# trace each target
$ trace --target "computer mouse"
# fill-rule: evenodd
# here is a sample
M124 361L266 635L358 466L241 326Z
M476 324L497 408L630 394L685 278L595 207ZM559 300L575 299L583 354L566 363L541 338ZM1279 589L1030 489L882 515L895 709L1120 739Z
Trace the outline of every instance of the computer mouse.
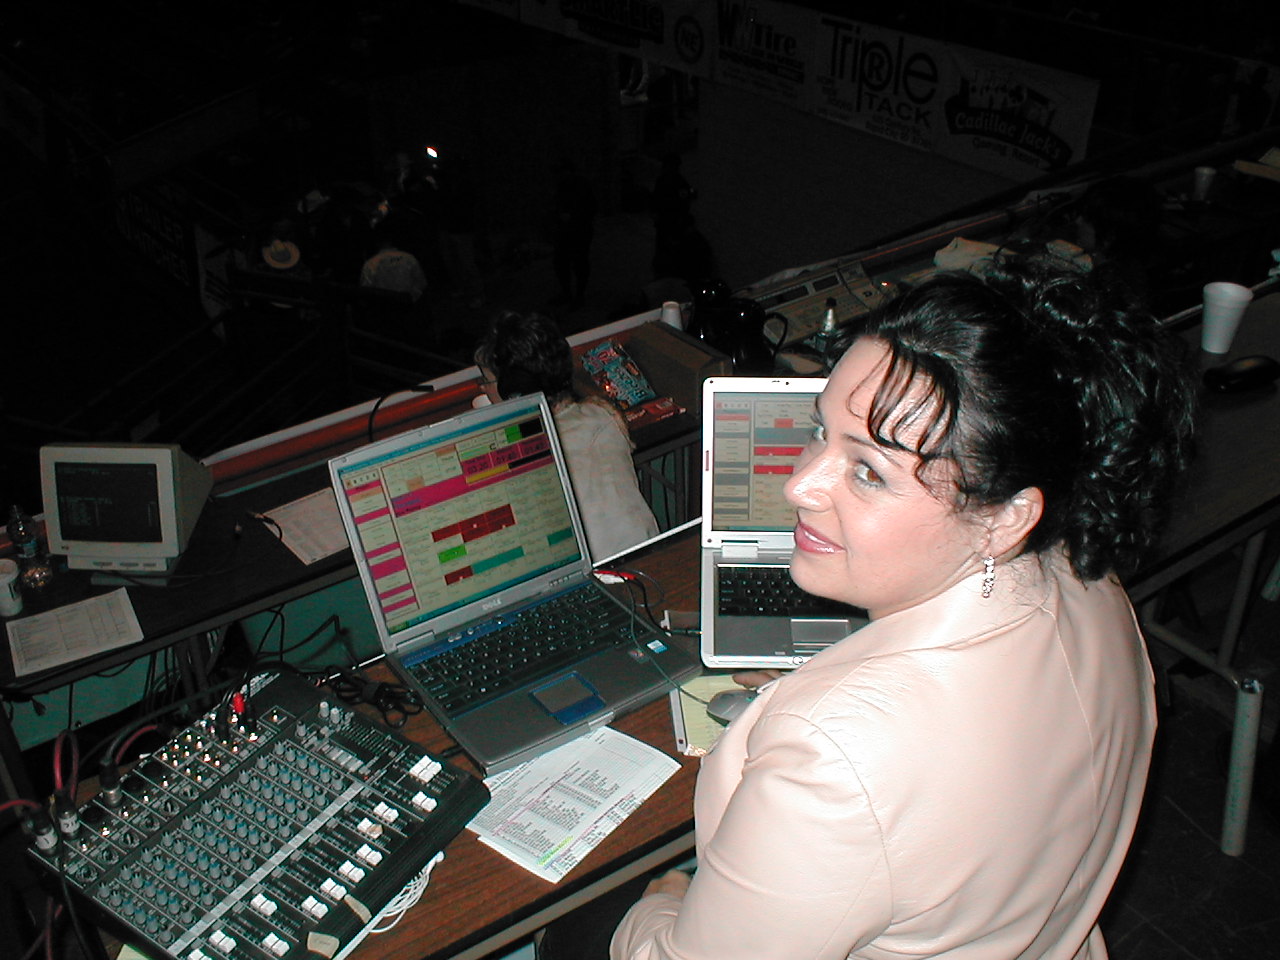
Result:
M708 703L707 712L710 717L722 723L727 724L744 712L747 707L757 696L756 691L743 688L722 691L714 695Z
M1206 370L1203 376L1204 382L1209 389L1219 393L1238 393L1266 385L1280 378L1280 363L1266 355L1250 355L1241 357L1222 365Z

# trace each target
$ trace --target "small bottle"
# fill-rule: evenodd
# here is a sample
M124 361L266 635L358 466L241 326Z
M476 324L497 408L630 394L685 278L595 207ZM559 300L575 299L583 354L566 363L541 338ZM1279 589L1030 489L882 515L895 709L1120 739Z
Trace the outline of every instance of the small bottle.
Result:
M15 504L11 506L7 527L7 533L16 555L20 562L33 558L39 553L39 537L37 528L33 520L20 506Z
M837 303L835 298L827 298L822 326L822 332L833 338L837 331L836 307Z
M52 561L40 540L38 528L30 516L18 505L12 505L7 528L8 537L15 550L15 557L19 566L19 581L23 594L29 597L39 595L47 588L54 575Z
M825 303L825 310L820 328L812 337L811 341L816 351L825 361L830 348L838 334L838 326L836 316L836 310L837 302L835 298L828 298Z

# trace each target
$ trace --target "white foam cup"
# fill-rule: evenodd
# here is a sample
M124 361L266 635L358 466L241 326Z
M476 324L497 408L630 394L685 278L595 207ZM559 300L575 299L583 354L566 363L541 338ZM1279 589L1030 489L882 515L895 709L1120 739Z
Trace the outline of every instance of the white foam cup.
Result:
M0 616L14 616L22 612L23 606L23 599L20 588L19 577L19 568L15 561L8 559L0 559Z
M1203 287L1203 305L1201 346L1205 352L1223 354L1229 351L1242 317L1254 294L1249 288L1230 282L1211 282Z
M682 312L680 304L675 301L667 301L662 304L661 313L661 321L677 329L683 330L684 325Z

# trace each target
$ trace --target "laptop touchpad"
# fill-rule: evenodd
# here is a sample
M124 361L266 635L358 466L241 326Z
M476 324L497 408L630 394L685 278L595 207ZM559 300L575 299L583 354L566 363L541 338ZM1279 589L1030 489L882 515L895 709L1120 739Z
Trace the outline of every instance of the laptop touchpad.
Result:
M797 644L819 642L832 643L842 639L854 631L855 625L851 620L840 618L829 619L792 619L791 624L792 641Z
M604 709L606 705L597 692L577 673L569 673L530 691L530 696L546 711L563 724L571 725Z

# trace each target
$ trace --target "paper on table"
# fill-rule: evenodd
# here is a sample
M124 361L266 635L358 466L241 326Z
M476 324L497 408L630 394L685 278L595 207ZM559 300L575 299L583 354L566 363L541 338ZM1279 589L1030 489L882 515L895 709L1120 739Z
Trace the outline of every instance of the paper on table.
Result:
M723 724L708 715L705 701L709 701L717 692L740 688L729 673L700 675L688 681L670 695L673 725L677 748L681 753L690 756L703 756L715 742L724 728Z
M51 668L96 654L141 641L143 634L126 590L122 588L106 594L63 606L53 610L9 622L7 626L15 675L20 676Z
M553 883L561 879L680 768L679 762L648 745L606 726L515 768L485 780L493 798L468 826L480 840L522 867Z
M274 509L264 514L279 527L282 541L304 564L310 564L347 548L349 544L338 511L332 489L325 488Z

